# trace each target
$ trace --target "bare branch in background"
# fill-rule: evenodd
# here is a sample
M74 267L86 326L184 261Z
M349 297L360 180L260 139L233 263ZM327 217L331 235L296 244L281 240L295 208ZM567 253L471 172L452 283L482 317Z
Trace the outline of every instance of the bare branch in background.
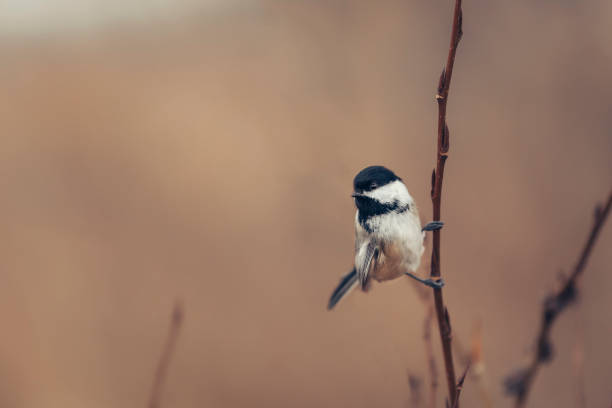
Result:
M505 379L506 392L515 397L515 407L524 407L528 395L540 365L551 360L553 355L550 339L550 331L554 322L561 312L577 298L577 280L583 272L594 245L610 211L612 204L612 190L604 206L597 206L595 210L593 226L579 258L570 275L560 289L546 298L543 305L540 329L536 342L536 351L530 364Z
M171 318L171 322L169 328L167 337L155 372L153 384L150 395L148 406L148 408L159 408L160 406L161 395L167 374L168 367L174 351L184 316L182 305L177 301L174 306Z
M431 408L436 408L436 399L438 384L438 374L433 348L433 341L431 335L431 330L433 322L434 312L434 306L432 300L428 298L427 312L423 324L423 337L428 365L429 377L430 381L428 406Z
M418 377L408 372L408 380L410 392L410 407L415 408L420 408L422 405L422 397L421 392L422 380Z
M433 221L440 221L442 188L444 168L449 148L449 131L446 121L446 109L457 47L462 35L462 17L461 0L456 0L455 4L450 44L446 65L440 77L436 98L438 105L438 128L436 168L433 173L431 195L433 207ZM434 288L434 300L443 351L449 396L449 401L457 401L456 379L451 344L451 329L449 315L444 303L441 288ZM440 261L440 243L441 231L436 229L433 233L433 243L431 261L431 279L436 280L441 280Z

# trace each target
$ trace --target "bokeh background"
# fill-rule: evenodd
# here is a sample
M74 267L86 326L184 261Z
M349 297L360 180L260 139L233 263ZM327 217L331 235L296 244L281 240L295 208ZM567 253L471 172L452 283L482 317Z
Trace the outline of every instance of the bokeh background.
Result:
M350 198L352 177L365 165L385 164L403 177L419 204L423 220L430 220L429 181L434 162L436 113L435 87L447 53L452 1L129 1L67 0L55 2L7 0L0 5L0 208L2 231L0 242L0 405L7 407L145 407L175 299L183 303L185 318L163 393L162 407L239 407L410 406L408 374L428 381L422 329L425 309L412 284L404 279L376 286L368 295L355 292L332 312L325 311L328 295L352 263L354 206ZM486 383L495 406L512 406L500 385L504 376L522 365L532 350L542 298L557 286L560 273L570 271L589 230L595 203L604 199L612 184L612 3L608 1L467 1L464 5L464 35L457 57L448 112L452 143L444 184L442 266L447 285L445 293L457 341L469 346L474 326L481 324ZM585 273L579 303L560 318L553 331L556 356L539 374L529 402L535 407L572 407L609 405L612 398L612 298L612 225L607 223ZM483 406L473 381L468 377L463 396L466 406ZM439 407L445 388L436 331L434 346L440 373Z

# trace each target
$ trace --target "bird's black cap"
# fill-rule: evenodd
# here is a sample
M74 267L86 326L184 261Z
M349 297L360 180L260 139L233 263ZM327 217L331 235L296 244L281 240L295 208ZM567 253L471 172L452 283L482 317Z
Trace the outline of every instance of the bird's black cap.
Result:
M360 171L355 177L353 183L355 192L360 192L369 191L397 180L402 180L390 170L382 166L369 166Z

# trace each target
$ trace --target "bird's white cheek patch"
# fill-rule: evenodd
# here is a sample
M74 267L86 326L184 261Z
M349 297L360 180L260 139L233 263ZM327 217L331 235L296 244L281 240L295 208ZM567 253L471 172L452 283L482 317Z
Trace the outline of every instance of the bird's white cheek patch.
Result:
M405 185L401 181L397 180L371 191L364 194L368 195L368 196L377 200L382 203L388 203L399 202L403 204L409 204L413 201Z

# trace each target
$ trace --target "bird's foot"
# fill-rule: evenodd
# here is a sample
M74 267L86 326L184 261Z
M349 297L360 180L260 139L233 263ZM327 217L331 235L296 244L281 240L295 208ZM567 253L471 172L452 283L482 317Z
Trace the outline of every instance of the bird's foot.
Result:
M407 272L406 271L406 275L410 277L427 286L431 287L435 289L441 289L445 284L443 279L439 277L426 279L423 279L411 273Z
M442 228L444 224L442 221L432 221L425 225L422 229L422 231L433 231L442 229Z

